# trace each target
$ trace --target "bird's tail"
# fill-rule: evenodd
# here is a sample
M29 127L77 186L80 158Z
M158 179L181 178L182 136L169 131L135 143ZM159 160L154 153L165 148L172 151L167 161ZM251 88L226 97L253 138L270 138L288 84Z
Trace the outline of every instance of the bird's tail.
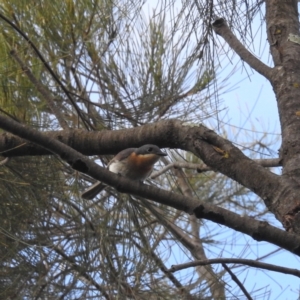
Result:
M83 192L81 195L82 198L88 200L92 200L95 196L96 198L97 194L101 192L106 186L106 185L101 182L97 182Z

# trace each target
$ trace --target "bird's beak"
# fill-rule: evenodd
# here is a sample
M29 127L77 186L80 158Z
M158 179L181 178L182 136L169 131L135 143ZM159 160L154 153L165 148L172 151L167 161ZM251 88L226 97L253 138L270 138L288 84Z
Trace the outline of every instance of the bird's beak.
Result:
M156 155L163 156L167 156L167 154L161 151L155 154L158 154Z

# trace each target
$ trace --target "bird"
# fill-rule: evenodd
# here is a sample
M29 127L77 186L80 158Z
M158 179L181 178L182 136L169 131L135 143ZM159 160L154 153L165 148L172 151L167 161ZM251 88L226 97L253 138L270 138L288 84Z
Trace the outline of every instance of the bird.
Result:
M150 144L146 144L138 148L129 148L125 149L120 152L109 162L107 166L108 170L112 172L123 176L136 181L142 181L149 177L153 169L154 164L162 157L168 155L162 151L158 146ZM96 183L84 191L81 195L82 199L91 200L107 186L101 182L96 182Z

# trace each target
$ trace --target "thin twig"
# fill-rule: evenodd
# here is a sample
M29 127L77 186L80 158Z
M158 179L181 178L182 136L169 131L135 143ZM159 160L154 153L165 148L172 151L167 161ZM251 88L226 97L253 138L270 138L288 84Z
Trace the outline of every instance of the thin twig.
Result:
M9 52L12 56L18 63L28 78L37 89L42 96L43 96L52 112L56 117L59 123L63 129L69 129L68 123L66 121L60 110L56 105L55 103L55 99L51 96L51 94L38 80L33 74L29 68L21 59L18 55L16 50L14 49L13 49Z
M13 28L21 35L32 48L42 62L45 67L54 79L62 89L74 107L86 128L87 130L88 128L87 122L85 119L81 111L76 103L72 97L71 97L69 92L55 73L45 59L33 42L30 39L21 29L2 14L0 12L0 18L10 25Z
M248 300L253 300L253 299L245 288L244 286L239 280L235 274L231 271L225 263L222 263L223 268L229 273L233 281L236 282L236 283L240 288L243 292Z
M213 171L211 168L206 165L202 163L198 164L185 162L175 162L169 164L163 168L158 171L153 173L150 177L150 179L153 179L163 174L172 168L178 168L195 169L199 173L211 171ZM275 158L273 159L257 159L252 161L254 161L258 164L264 167L268 167L268 168L281 166L281 159L279 158Z
M216 259L211 259L207 260L197 261L171 266L170 271L174 272L188 268L193 267L200 265L214 264L221 263L232 263L237 264L246 265L257 268L264 269L272 271L286 274L293 275L300 278L300 270L283 267L257 261L253 260L246 259L226 258L218 258Z

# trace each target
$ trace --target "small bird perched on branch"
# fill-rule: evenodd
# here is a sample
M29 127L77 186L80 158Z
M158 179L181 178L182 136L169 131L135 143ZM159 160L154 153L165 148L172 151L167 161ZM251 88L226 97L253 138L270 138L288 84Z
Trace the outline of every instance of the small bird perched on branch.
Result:
M154 164L163 156L167 156L167 154L161 151L158 146L149 144L141 146L140 148L129 148L121 151L109 162L108 166L108 170L114 173L119 174L130 179L142 181L149 177L153 169ZM107 186L101 182L96 182L96 183L83 192L81 196L84 199L91 200Z

